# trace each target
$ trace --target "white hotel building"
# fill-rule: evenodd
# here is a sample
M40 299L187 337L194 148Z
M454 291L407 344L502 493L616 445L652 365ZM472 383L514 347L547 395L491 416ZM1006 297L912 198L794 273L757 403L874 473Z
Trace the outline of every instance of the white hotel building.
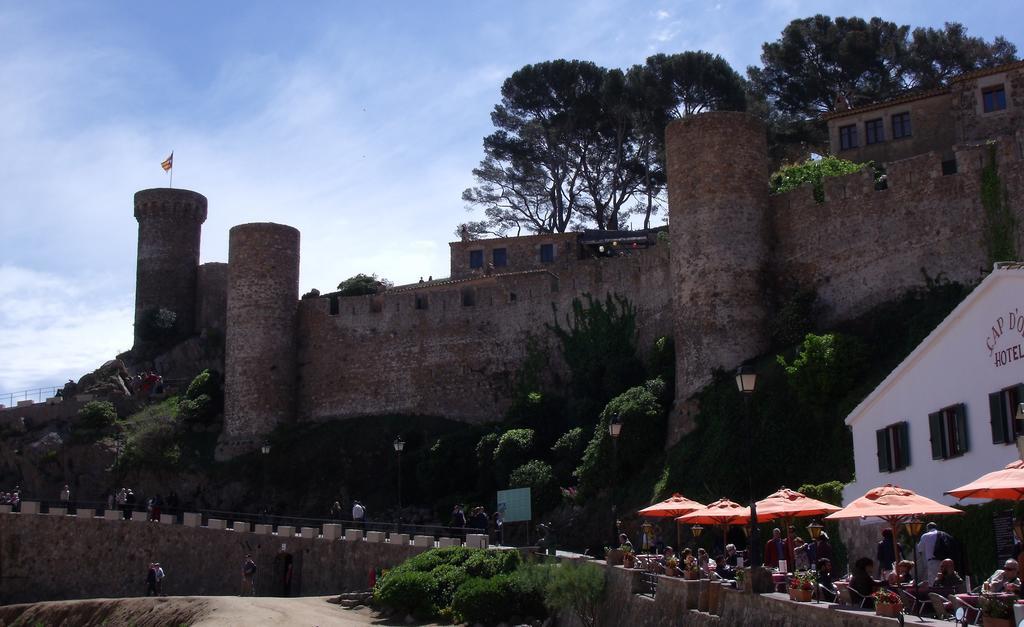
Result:
M1018 458L1015 436L1024 432L1024 422L1013 419L1019 403L1024 401L1024 263L1000 263L886 379L845 419L853 435L856 480L844 488L844 505L865 494L870 489L890 482L944 503L953 504L958 500L943 493L971 481Z

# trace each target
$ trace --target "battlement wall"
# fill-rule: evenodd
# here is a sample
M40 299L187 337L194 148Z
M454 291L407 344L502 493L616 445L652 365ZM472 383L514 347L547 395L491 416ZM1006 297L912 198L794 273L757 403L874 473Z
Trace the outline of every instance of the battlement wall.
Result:
M974 282L990 269L984 231L986 222L981 193L981 172L990 157L988 145L956 146L956 173L944 174L942 157L936 151L887 164L887 189L876 190L870 170L825 180L825 202L816 203L809 185L771 198L772 262L776 275L805 289L814 288L825 305L825 323L854 317L923 283L922 269L932 278L941 274L952 280ZM1019 224L1024 223L1024 161L1019 140L1005 136L995 145L999 174ZM1024 239L1018 226L1017 250L1024 250Z
M627 297L638 309L638 348L646 351L658 337L671 334L671 293L668 286L668 246L655 251L606 259L584 260L562 274L538 271L500 275L391 292L382 295L337 298L337 313L332 315L331 297L303 299L299 307L299 420L323 420L348 417L399 413L435 415L476 423L500 419L510 402L515 376L527 356L527 340L533 333L543 346L554 348L553 338L545 324L564 323L573 299L586 293L602 298L610 292Z

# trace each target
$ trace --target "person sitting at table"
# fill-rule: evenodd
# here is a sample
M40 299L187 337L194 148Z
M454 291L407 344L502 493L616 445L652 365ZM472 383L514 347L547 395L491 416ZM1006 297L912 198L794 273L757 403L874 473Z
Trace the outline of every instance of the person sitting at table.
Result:
M987 579L983 588L992 593L1017 593L1020 588L1021 584L1019 577L1019 566L1017 561L1013 559L1007 559L1004 564L1002 569L996 570L991 577Z
M736 567L738 564L738 560L739 556L735 545L730 543L725 545L725 551L724 560L726 564L731 567Z
M736 572L734 567L729 565L726 556L722 555L718 555L715 559L716 568L715 569L715 573L718 578L726 580L734 580Z
M663 553L656 562L655 571L668 576L677 576L680 574L678 570L678 561L671 546L666 546Z
M932 583L933 588L940 588L948 590L948 594L953 594L962 592L964 581L960 575L955 570L955 565L953 559L944 559L940 564L938 573Z
M817 581L823 587L819 592L821 600L831 602L836 599L837 593L834 583L831 562L828 558L822 558L817 561L816 567L817 569Z
M849 588L868 600L869 605L873 608L872 594L882 583L872 578L870 572L874 566L874 562L869 557L861 557L854 564L849 584Z
M888 575L887 580L888 585L894 587L904 585L913 585L913 574L914 562L907 560L901 560L895 564L895 569Z
M619 536L620 546L619 548L623 550L628 550L628 552L633 553L634 551L633 546L626 533L621 533Z
M703 548L698 548L697 555L697 560L698 566L703 576L709 576L715 571L715 562L711 560L707 551Z

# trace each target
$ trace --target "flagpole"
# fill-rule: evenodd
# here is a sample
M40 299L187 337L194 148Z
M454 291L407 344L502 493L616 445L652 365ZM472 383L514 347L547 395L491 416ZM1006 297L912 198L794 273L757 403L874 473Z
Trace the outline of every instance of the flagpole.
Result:
M171 167L169 170L169 188L173 188L173 156L174 152L172 148L171 156L172 160Z

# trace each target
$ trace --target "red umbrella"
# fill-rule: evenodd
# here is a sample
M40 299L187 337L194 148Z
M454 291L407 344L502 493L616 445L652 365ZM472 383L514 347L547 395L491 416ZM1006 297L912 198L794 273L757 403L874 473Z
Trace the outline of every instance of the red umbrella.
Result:
M961 499L966 498L979 498L996 499L1017 501L1024 497L1024 461L1017 460L1008 464L1002 469L988 473L972 482L945 493Z
M704 507L676 519L677 521L694 525L717 525L722 527L724 541L727 534L727 526L732 525L747 525L750 520L750 509L727 499L722 498Z

